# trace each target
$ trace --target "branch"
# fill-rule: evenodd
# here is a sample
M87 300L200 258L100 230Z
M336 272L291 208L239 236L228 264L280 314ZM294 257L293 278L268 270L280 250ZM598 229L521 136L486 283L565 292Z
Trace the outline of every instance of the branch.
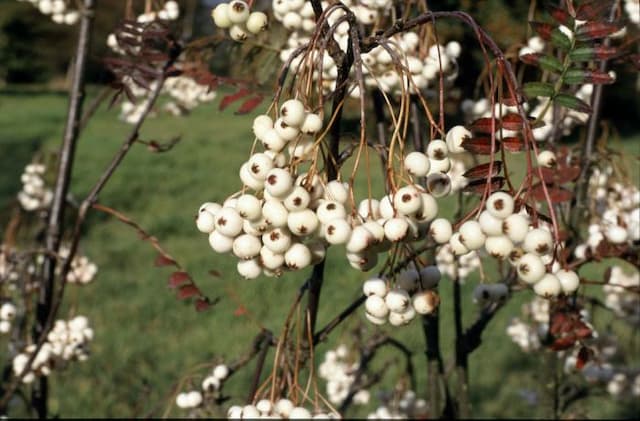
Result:
M318 332L314 335L313 340L313 345L317 344L324 341L334 328L336 327L356 310L361 305L365 302L367 297L365 295L361 295L345 309L332 320L324 327Z

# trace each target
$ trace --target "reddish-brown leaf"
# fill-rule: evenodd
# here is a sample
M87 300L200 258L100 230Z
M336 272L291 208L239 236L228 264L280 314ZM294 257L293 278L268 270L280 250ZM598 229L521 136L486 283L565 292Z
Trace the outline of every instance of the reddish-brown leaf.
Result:
M204 298L200 298L196 300L194 304L196 311L200 312L205 311L210 308L211 304L209 300L205 297Z
M201 293L199 289L193 284L188 284L180 287L177 293L177 298L182 300L193 297L200 296L201 296Z
M229 106L232 103L250 94L249 90L245 88L240 88L236 93L225 96L221 101L219 106L219 110L223 110Z
M581 20L589 21L596 20L600 20L606 16L612 8L614 1L610 0L592 0L583 2L576 8L575 15L576 19Z
M502 166L502 161L495 161L492 163L487 163L478 165L466 171L463 175L464 177L473 179L478 178L487 178L495 176L501 172Z
M489 155L493 152L497 152L499 149L499 142L496 138L494 147L492 150L491 143L491 138L487 137L476 137L474 138L466 138L462 143L462 147L469 152L476 154L485 155Z
M560 312L556 312L551 315L551 319L549 329L549 331L552 335L557 336L561 334L566 333L572 329L572 324L570 318L564 313Z
M518 99L513 97L509 94L504 94L507 96L503 96L500 102L506 106L513 107L517 106L518 104Z
M470 127L472 131L480 133L485 133L489 134L494 132L500 128L500 124L499 120L488 117L484 118L480 118L471 123Z
M577 321L575 327L575 334L578 338L583 339L585 339L591 337L592 333L592 331L587 324L581 321Z
M615 47L603 45L598 45L593 48L594 52L596 58L602 60L607 60L615 57L619 55L620 53L619 49Z
M173 266L177 265L176 261L172 258L169 256L165 254L158 254L154 262L155 266L160 267L169 266Z
M566 25L571 19L571 17L567 11L563 9L553 5L546 5L547 9L548 9L550 14L555 20L561 24Z
M518 114L514 113L509 113L502 117L502 121L501 123L503 128L507 130L516 131L521 131L523 127L524 123L524 119Z
M243 305L239 305L234 311L233 315L237 317L243 316L243 315L247 314L247 310Z
M570 182L576 180L580 176L581 172L580 167L576 166L564 166L559 168L557 172L557 178L559 183L565 183Z
M257 95L243 102L243 104L237 109L236 114L240 115L249 113L253 111L257 106L261 104L263 100L263 96L261 95Z
M555 340L553 343L550 347L552 350L556 351L565 350L572 347L575 344L576 340L576 336L571 334L564 337Z
M513 152L519 152L523 150L524 148L524 142L518 137L508 137L502 139L501 143L503 147L506 151Z
M531 53L527 54L524 54L519 56L520 61L521 61L526 64L533 65L535 66L538 65L540 58L544 55L541 53Z
M574 194L570 191L561 187L553 186L547 186L547 189L551 203L559 203L571 200ZM546 199L543 187L541 183L537 183L532 189L532 194L536 201L545 201Z
M532 28L540 37L546 41L549 41L551 37L551 33L555 27L553 24L542 22L537 22L533 21L529 23Z
M487 179L476 179L468 182L463 191L478 194L483 194L485 190L487 183ZM489 191L490 193L496 191L501 190L505 183L505 177L494 177L490 180Z
M168 282L168 286L171 288L176 288L187 283L190 283L191 281L190 275L188 273L180 271L179 271L172 273L170 277Z
M576 362L576 369L581 370L590 359L592 355L591 356L591 351L588 347L582 346L578 352Z
M579 26L576 30L576 40L586 41L596 39L604 38L618 31L620 28L618 25L604 22L599 22L596 21L592 22L588 22L584 24Z

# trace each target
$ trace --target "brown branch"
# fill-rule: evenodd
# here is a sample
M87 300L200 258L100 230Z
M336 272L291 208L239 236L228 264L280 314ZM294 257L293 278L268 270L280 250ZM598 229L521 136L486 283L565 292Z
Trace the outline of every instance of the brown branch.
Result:
M334 328L336 327L356 310L361 305L366 301L366 295L361 295L353 302L318 332L314 335L313 342L314 345L324 341Z
M46 233L45 246L48 253L45 257L43 268L43 276L36 309L36 318L33 334L35 340L47 333L46 323L51 313L53 294L55 286L55 273L56 259L49 255L58 253L64 228L64 218L66 201L73 165L85 92L85 70L89 52L93 20L94 0L84 0L81 11L82 15L75 55L71 90L69 94L69 103L64 134L59 154L58 169L51 207L49 211ZM32 391L31 403L39 418L47 418L48 378L43 376L36 383Z

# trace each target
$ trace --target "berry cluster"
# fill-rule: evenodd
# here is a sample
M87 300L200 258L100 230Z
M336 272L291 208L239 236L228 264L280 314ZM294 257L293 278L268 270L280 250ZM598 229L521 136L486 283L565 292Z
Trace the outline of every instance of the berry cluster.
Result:
M29 370L21 380L25 383L31 383L39 376L48 376L54 369L63 367L68 361L85 361L89 354L89 344L93 338L93 331L89 326L87 317L77 316L67 321L57 320L48 335L46 342L42 345ZM31 344L15 356L12 363L14 375L20 375L25 368L31 355L36 349L35 344Z
M636 326L640 326L640 294L632 292L632 288L640 288L640 272L626 273L620 266L616 265L610 268L607 284L603 285L603 291L605 295L604 303L609 308L618 316L623 318L631 324Z
M260 400L254 405L251 404L243 406L235 405L230 407L227 412L228 419L247 419L270 418L295 419L339 419L340 415L334 412L314 412L302 406L296 406L290 399L282 398L274 403L267 399Z
M480 257L476 251L471 251L465 254L457 256L453 252L451 245L447 243L438 248L436 255L436 264L441 273L451 279L456 279L462 283L466 280L465 279L481 266L481 262Z
M206 403L207 399L212 397L221 390L223 383L230 374L230 370L228 366L224 364L218 364L213 369L208 376L204 378L201 384L201 390L194 390L187 392L182 392L177 395L175 400L178 407L182 409L192 409L197 408Z
M87 257L76 254L72 260L69 272L67 275L67 282L81 285L85 285L91 282L94 278L98 269L96 264L90 261ZM62 246L60 249L59 254L61 258L66 259L68 255L69 251L68 247Z
M23 185L22 189L17 196L19 202L23 209L27 211L34 211L48 208L51 203L53 197L53 193L50 189L46 187L44 176L46 168L43 164L28 164L25 168L21 178Z
M268 28L268 19L266 14L258 11L251 12L250 7L245 1L239 0L234 0L228 3L221 3L213 9L211 15L216 26L225 29L229 29L229 35L234 41L243 42L252 35L256 35Z
M439 297L433 290L437 285L441 277L440 272L436 266L428 266L418 270L411 267L399 273L395 279L395 284L394 288L389 288L386 281L380 278L373 278L366 281L363 285L363 291L367 298L365 302L365 316L372 324L383 325L388 321L392 326L400 326L405 325L415 318L416 314L430 314L436 309L439 303Z
M416 393L412 390L406 390L400 394L392 393L381 394L380 398L383 402L383 405L379 406L375 411L367 416L367 419L423 419L427 417L428 413L428 406L425 400L417 397Z
M11 331L11 324L14 319L16 315L16 311L17 311L16 307L13 303L9 302L4 302L0 307L0 334L5 334Z
M74 25L79 19L80 15L78 11L70 7L71 1L59 0L17 0L23 2L28 2L34 5L42 14L51 16L52 21L58 24Z
M327 398L332 404L339 405L347 398L356 379L355 374L359 366L359 361L349 362L349 350L343 343L334 350L329 350L324 357L324 361L318 366L318 376L326 380L326 386ZM369 390L363 389L355 393L352 400L355 405L364 405L368 403L370 398Z

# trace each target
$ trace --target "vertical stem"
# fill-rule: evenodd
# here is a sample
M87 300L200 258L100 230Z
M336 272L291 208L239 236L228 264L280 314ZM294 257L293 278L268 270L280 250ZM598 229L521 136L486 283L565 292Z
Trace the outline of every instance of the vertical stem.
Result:
M85 71L89 48L93 18L94 0L84 0L76 50L68 110L63 140L59 154L59 163L51 209L49 214L45 242L46 252L43 268L43 276L36 311L36 320L33 333L36 341L40 337L44 330L51 309L55 280L55 269L56 261L55 256L58 252L64 225L65 202L69 186L78 134L79 124L82 114L82 108L84 97ZM48 381L43 375L33 389L32 398L32 405L40 418L47 418Z
M462 321L461 288L459 279L455 279L453 283L454 322L456 335L455 344L455 359L457 387L457 417L465 419L470 417L470 405L468 393L468 354L466 340L466 336L463 330Z
M452 411L450 399L447 386L444 379L444 370L439 341L439 314L437 309L434 313L422 317L423 330L425 338L426 344L427 372L428 380L428 394L431 418L452 418ZM444 388L444 397L441 392L443 386ZM444 401L444 409L440 411Z
M327 181L331 181L336 179L338 174L338 166L339 148L341 129L341 123L343 111L343 105L347 90L347 84L349 73L353 63L353 51L350 44L342 61L338 66L338 75L336 83L336 90L332 105L332 110L333 122L330 128L330 141L328 151L328 155L325 160L327 168ZM313 337L316 321L320 296L324 275L325 259L314 266L312 275L309 281L309 286L307 306L306 312L309 316L309 324L305 324L303 338ZM311 329L309 333L307 329Z
M251 404L255 398L260 383L260 379L266 358L271 342L273 338L271 332L265 331L262 333L262 337L259 342L259 352L256 363L256 366L249 393L247 399L247 404Z
M412 94L410 109L412 129L413 139L415 151L424 152L424 147L421 136L420 123L419 113L418 106L418 100L416 96Z

